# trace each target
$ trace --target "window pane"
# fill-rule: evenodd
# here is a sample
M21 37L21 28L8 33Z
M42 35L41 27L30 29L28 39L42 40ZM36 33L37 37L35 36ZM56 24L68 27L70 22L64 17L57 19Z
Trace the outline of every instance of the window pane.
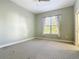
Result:
M56 16L53 16L52 19L52 25L56 25Z
M45 26L44 29L44 34L49 34L50 32L50 26Z
M50 17L46 17L45 20L45 24L43 25L50 25Z
M46 17L45 20L44 24L44 28L43 33L46 34L50 34L50 17Z
M58 32L57 20L57 16L53 16L52 19L52 27L51 25L52 29L52 34L57 34Z
M57 26L56 25L52 25L52 33L57 33Z

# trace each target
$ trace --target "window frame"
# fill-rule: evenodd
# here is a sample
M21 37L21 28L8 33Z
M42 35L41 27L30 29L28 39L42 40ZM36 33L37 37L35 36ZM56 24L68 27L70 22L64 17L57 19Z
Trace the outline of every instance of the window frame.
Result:
M52 25L50 25L50 32L48 33L44 33L44 29L45 19L47 17L51 17L56 16L61 17L61 14L57 15L56 15L43 17L43 33L42 31L43 35L60 35L60 19L58 19L59 21L59 25L57 26L58 30L57 28L58 32L59 33L52 33L52 28L51 30L52 26L51 28Z

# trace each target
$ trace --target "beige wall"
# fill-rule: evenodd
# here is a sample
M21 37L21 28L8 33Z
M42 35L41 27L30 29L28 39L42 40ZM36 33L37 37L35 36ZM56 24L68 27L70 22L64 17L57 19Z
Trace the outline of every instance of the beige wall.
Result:
M22 40L26 38L30 38L34 36L34 16L35 18L34 14L19 6L9 0L0 0L0 45L1 45L14 42L17 41Z
M60 29L61 39L63 39L73 41L74 41L74 12L73 14L74 10L73 7L66 7L68 8L64 8L59 10L51 11L43 13L36 15L36 31L35 29L36 33L35 33L37 38L38 35L38 37L43 36L42 33L42 24L41 19L44 17L56 15L61 15L62 16L61 23L61 29L60 27L61 31ZM53 37L53 35L50 36L52 39ZM48 36L48 37L49 37L49 36Z

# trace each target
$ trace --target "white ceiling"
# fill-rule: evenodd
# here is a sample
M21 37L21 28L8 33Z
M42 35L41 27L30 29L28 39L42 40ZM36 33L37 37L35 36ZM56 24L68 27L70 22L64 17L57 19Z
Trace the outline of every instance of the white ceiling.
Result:
M21 6L34 13L40 13L48 11L55 10L66 7L72 6L75 2L75 0L51 0L47 2L41 1L43 2L39 2L36 0L10 0L17 4Z

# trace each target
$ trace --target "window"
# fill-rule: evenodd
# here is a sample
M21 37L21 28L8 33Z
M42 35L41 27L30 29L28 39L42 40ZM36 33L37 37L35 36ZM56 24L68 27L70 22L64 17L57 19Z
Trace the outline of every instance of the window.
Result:
M44 18L44 25L43 30L43 34L59 34L59 16L51 16L53 17L48 17Z

